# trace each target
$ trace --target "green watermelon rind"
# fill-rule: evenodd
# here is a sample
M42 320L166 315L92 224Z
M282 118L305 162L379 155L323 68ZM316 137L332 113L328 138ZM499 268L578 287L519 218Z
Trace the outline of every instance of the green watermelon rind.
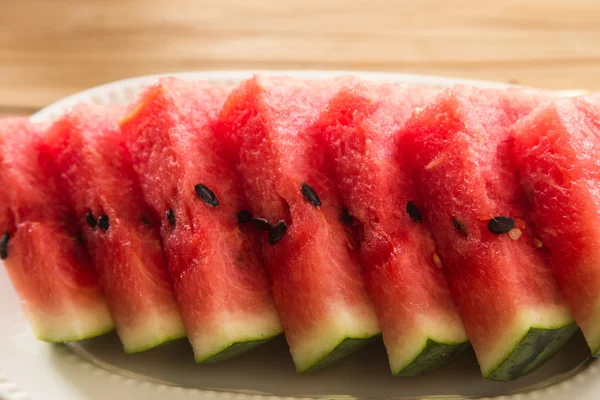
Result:
M344 358L370 343L374 341L382 335L378 333L375 335L363 337L355 337L345 336L339 340L339 342L327 353L323 355L311 365L301 369L297 369L297 373L301 374L318 371L331 365Z
M457 356L470 347L470 342L441 342L434 339L428 338L421 350L414 359L409 362L405 367L392 372L393 376L404 377L415 377L442 367L451 361Z
M555 354L573 335L579 328L574 322L569 324L554 328L545 328L531 327L521 339L511 353L487 374L483 376L484 379L498 381L509 381L515 379L532 371L541 365Z
M234 358L262 345L263 344L281 335L281 332L277 331L274 334L259 338L251 338L244 340L233 341L214 352L201 358L195 357L195 362L199 364L206 364L215 363L228 360Z

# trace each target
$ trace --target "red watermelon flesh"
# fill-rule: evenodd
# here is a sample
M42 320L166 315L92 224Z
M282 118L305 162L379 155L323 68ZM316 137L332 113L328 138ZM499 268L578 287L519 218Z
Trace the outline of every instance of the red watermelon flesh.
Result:
M431 227L452 293L485 378L499 380L513 379L534 369L561 347L576 329L569 311L541 251L534 246L535 229L528 217L526 199L519 184L511 149L510 127L515 121L531 112L545 97L537 92L517 89L487 90L458 86L441 93L434 102L412 117L406 125L404 148L414 163L417 184L423 201L423 212ZM511 233L494 234L489 228L501 233L512 221L516 224ZM510 220L497 219L507 216Z
M42 128L31 124L27 119L0 119L0 165L3 190L0 199L0 230L8 240L6 248L1 251L8 274L20 298L22 306L38 339L51 342L63 342L74 341L101 335L113 329L114 323L99 286L87 252L78 239L78 232L57 184L40 152Z
M133 353L149 349L167 341L185 337L185 332L179 313L161 244L158 223L152 224L150 210L144 202L118 122L124 110L121 106L112 107L80 105L76 107L53 124L45 136L44 151L51 160L61 181L61 185L75 213L77 221L93 260L110 309L115 320L119 336L127 353ZM104 226L100 219L108 217L108 225Z
M362 83L342 89L329 104L316 126L317 133L331 153L338 185L349 211L362 230L360 248L361 260L366 269L366 280L371 297L375 304L393 375L413 376L441 366L466 346L467 339L463 326L451 296L443 272L432 262L435 246L428 230L414 211L412 219L407 212L407 203L419 207L421 203L404 161L397 155L396 134L410 116L415 107L424 107L440 90L422 87L407 87L395 84Z
M323 151L309 129L343 81L303 81L286 78L265 78L257 76L244 82L230 94L221 112L218 133L226 142L242 179L242 184L254 216L265 219L275 226L270 233L256 232L261 236L263 257L270 275L274 298L297 371L302 372L322 367L346 355L379 333L378 323L364 284L362 271L340 218L342 209L339 196ZM279 241L275 240L277 231L285 222L287 229ZM322 204L317 207L316 194Z
M212 127L228 92L228 88L201 83L194 83L171 78L164 79L144 92L127 117L122 120L121 126L127 137L134 162L134 168L141 182L145 198L161 222L161 233L170 271L186 329L198 362L223 360L244 352L281 333L281 328L269 289L266 274L257 253L255 239L237 221L237 213L248 208L241 187L214 137ZM204 189L206 203L196 192L197 185L202 185L215 195L213 200Z
M581 328L594 355L600 355L600 252L597 247L600 242L600 229L596 223L600 213L600 102L598 97L581 97L569 99L561 99L543 104L530 115L517 123L514 128L515 142L513 147L516 164L520 171L520 178L530 202L532 219L535 223L541 240L538 245L547 247L551 254L550 260L554 274L566 297L577 323Z

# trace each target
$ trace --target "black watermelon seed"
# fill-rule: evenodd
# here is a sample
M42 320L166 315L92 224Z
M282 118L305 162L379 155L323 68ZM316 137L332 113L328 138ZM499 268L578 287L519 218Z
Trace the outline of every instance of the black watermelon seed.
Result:
M266 219L256 217L251 220L253 226L258 230L263 231L269 231L273 228L272 224L267 221Z
M86 220L88 224L89 225L93 228L95 228L97 224L97 222L93 215L91 211L88 211L86 215Z
M462 234L467 235L467 231L465 226L455 218L453 218L452 223L453 226L462 233Z
M301 187L301 192L305 199L309 202L314 206L321 206L321 202L319 197L315 190L309 185L307 183L303 183Z
M412 220L417 223L422 223L423 218L421 213L419 209L417 207L412 201L408 201L406 207L406 211Z
M0 259L2 259L2 260L6 259L8 255L7 250L8 242L10 238L10 236L8 232L4 232L0 238Z
M168 209L170 210L167 210L166 215L167 218L170 223L170 224L174 226L176 224L176 220L175 215L172 209Z
M251 222L253 217L251 212L247 210L241 210L237 215L237 219L238 223L243 224L245 224Z
M141 222L145 225L151 225L151 222L149 218L145 215L141 215L141 219L140 217Z
M354 219L354 217L352 216L347 208L343 208L342 213L341 219L344 224L349 225L353 223Z
M273 245L279 242L283 237L287 229L287 225L285 221L281 220L271 229L268 236L268 240L269 244Z
M501 234L506 233L515 227L516 223L515 219L508 217L502 216L498 216L489 220L488 225L489 231L495 234Z
M106 231L109 229L109 218L107 215L103 215L98 218L98 227L103 230Z
M219 206L219 202L216 196L212 190L211 190L206 186L202 184L197 184L194 188L196 193L200 199L204 201L207 204L213 207Z

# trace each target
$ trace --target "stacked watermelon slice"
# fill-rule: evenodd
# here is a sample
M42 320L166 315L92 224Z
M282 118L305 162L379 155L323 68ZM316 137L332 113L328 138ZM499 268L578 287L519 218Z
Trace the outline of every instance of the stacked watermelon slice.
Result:
M126 352L139 352L187 335L197 362L214 362L235 357L284 332L298 373L321 369L357 350L382 333L393 375L414 376L443 366L471 343L485 379L511 380L528 373L555 354L580 326L594 355L600 355L600 230L595 222L600 212L600 96L558 99L545 92L524 89L488 90L459 86L444 90L363 81L350 77L320 81L255 76L234 88L167 77L148 87L130 107L78 106L48 126L33 125L24 119L0 119L0 178L5 189L0 192L0 254L37 338L51 342L75 341L103 334L115 326Z

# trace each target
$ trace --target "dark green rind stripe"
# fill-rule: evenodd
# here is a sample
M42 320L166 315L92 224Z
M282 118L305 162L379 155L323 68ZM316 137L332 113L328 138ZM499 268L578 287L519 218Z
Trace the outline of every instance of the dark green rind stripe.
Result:
M146 351L163 345L172 342L186 337L186 334L182 334L180 335L176 335L162 338L158 341L152 344L139 348L137 348L129 350L126 349L124 350L125 354L134 354Z
M196 359L196 363L208 364L213 363L224 361L234 358L247 352L277 337L281 333L277 333L276 335L268 337L264 339L256 340L252 340L240 342L234 342L212 355L206 358L200 360Z
M509 381L520 377L534 370L555 354L571 337L579 329L574 323L563 327L555 329L530 328L519 344L503 362L493 371L488 376L484 376L484 379L500 381Z
M353 338L345 337L327 354L311 366L303 370L297 370L298 374L317 371L331 365L340 360L346 357L369 343L370 343L380 336L379 334L375 336L364 338Z
M412 362L405 368L396 373L395 376L404 377L414 377L439 368L445 365L462 352L470 347L470 343L466 342L453 344L443 343L430 339L428 339L422 350Z

